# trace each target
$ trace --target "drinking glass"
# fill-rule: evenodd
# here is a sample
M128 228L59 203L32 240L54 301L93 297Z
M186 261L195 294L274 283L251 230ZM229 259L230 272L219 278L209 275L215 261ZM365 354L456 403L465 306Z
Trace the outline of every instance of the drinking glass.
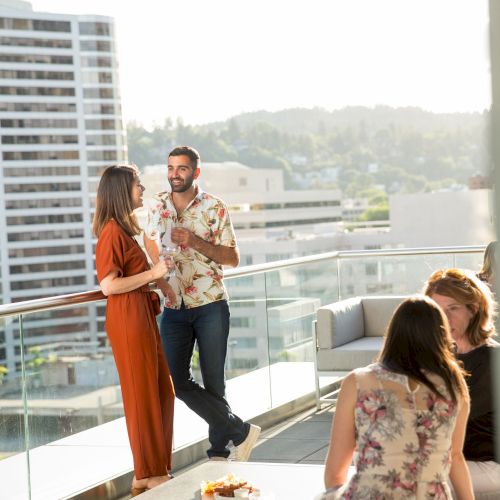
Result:
M175 266L173 258L180 250L178 245L174 243L171 239L171 233L175 225L171 220L166 223L166 228L165 232L159 234L159 239L157 242L159 250L160 258L164 259L168 258L171 260L172 266L169 273L166 277L172 278L176 276Z

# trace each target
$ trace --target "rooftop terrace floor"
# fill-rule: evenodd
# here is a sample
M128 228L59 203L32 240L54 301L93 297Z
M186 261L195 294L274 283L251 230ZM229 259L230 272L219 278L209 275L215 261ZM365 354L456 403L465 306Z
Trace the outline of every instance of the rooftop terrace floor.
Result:
M331 405L318 410L314 408L301 413L285 420L272 428L263 431L248 461L256 462L306 464L324 465L328 448L332 418L335 407ZM202 459L175 473L177 477L208 460ZM146 497L155 497L153 489ZM125 496L120 500L126 500L131 496ZM160 489L158 498L162 497Z

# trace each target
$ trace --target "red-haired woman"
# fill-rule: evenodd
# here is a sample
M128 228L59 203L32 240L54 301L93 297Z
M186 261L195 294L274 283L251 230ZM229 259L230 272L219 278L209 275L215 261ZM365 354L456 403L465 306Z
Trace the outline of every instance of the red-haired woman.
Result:
M466 378L471 400L471 408L465 438L464 453L470 472L476 499L500 499L500 468L499 457L495 457L495 437L498 433L495 427L495 417L493 391L493 363L494 351L500 345L492 339L496 334L494 325L495 307L491 291L487 284L476 277L472 272L453 268L439 270L433 273L427 281L424 292L438 303L448 318L453 339L456 345L456 357L462 361L465 369L471 376Z

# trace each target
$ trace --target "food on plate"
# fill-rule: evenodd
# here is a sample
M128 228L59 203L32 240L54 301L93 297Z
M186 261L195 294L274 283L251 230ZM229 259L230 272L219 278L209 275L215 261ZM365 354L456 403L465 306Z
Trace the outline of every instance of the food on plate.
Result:
M214 481L210 481L206 480L201 482L201 495L212 495L216 493L220 496L232 498L235 496L234 491L238 489L247 489L250 494L255 489L247 480L235 476L231 473L230 473Z

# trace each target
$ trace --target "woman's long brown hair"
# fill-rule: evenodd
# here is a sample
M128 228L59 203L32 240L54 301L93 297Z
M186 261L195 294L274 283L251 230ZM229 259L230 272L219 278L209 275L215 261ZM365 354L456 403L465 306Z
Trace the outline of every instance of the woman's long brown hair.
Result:
M383 366L392 371L403 374L424 384L440 397L445 398L439 391L433 382L427 377L425 372L430 372L442 377L453 402L457 402L458 396L467 397L467 392L463 377L465 373L454 357L452 350L453 344L447 319L437 304L430 297L420 296L405 299L396 310L387 329L384 344L378 360Z
M132 237L140 233L141 229L133 212L134 208L132 204L132 189L139 172L135 165L114 165L107 168L102 174L97 191L96 208L93 220L93 232L98 238L105 224L113 218L127 234Z

